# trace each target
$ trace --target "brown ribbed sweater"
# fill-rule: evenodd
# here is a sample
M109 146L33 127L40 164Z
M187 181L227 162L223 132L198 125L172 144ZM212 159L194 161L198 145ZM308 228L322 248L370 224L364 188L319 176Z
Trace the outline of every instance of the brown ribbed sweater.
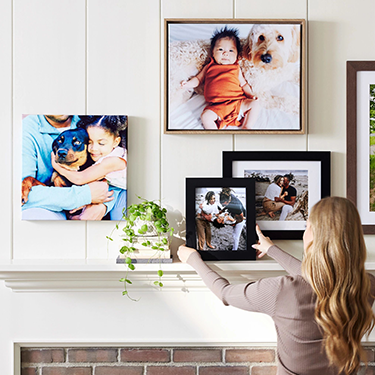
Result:
M203 262L198 252L191 254L187 261L197 272L202 279L215 295L219 297L225 305L229 305L253 312L265 313L273 318L277 334L278 370L277 375L338 375L338 371L330 366L322 347L322 335L314 316L316 296L310 285L301 275L301 261L286 253L276 246L272 246L268 251L268 255L275 259L290 275L271 278L266 278L252 283L233 285L216 273ZM375 276L369 275L371 279L371 294L375 295ZM371 305L374 299L370 299Z

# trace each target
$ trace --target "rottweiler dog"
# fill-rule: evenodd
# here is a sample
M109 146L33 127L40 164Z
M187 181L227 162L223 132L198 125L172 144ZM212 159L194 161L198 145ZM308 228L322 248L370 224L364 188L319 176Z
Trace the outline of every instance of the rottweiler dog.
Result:
M87 149L89 141L89 137L87 131L81 127L76 129L70 129L63 132L56 138L52 144L52 150L55 156L55 161L60 164L63 164L65 167L76 171L85 169L93 163L88 153ZM27 176L22 182L22 205L27 202L29 193L33 186L41 185L45 186L47 185L30 176ZM60 175L55 171L54 171L51 178L51 185L58 187L68 187L72 185L72 183L64 177Z

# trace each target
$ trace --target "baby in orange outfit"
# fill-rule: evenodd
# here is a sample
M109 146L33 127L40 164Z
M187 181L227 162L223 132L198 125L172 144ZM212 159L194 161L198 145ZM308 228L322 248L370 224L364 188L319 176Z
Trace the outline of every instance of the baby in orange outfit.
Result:
M238 29L229 29L225 26L223 29L215 31L211 39L211 45L212 57L210 63L203 68L199 74L189 80L181 82L181 88L194 88L204 81L204 93L205 99L208 104L204 109L201 116L203 127L208 130L229 129L234 126L240 129L251 129L255 122L258 116L260 108L257 98L252 95L252 91L250 86L246 81L237 62L238 55L241 50L241 46L238 34Z

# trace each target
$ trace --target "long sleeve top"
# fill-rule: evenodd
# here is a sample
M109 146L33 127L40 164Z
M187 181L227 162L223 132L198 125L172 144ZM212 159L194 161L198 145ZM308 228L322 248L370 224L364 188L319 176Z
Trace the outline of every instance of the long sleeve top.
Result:
M308 282L301 276L301 261L286 253L276 246L272 246L268 251L268 255L275 259L290 275L271 278L267 278L251 283L232 285L225 279L208 267L202 260L198 252L191 254L187 261L197 272L202 279L215 295L220 298L225 305L229 305L250 311L264 313L273 318L277 335L278 369L277 375L340 375L334 367L329 367L329 362L322 347L323 337L314 316L316 297L315 293ZM371 279L371 295L375 294L375 276L369 275ZM370 299L371 305L374 299Z

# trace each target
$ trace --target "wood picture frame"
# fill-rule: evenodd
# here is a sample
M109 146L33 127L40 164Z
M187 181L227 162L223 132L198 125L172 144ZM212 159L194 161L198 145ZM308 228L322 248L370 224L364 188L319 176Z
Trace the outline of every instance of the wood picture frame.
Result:
M275 152L261 151L223 151L223 177L228 178L250 177L256 179L255 186L255 195L256 221L263 233L273 239L302 239L309 211L314 204L322 198L330 195L331 186L330 177L330 152L324 151L313 151L309 152L301 151L279 151ZM288 185L283 184L288 178Z
M187 246L197 249L204 260L256 260L256 251L250 246L258 241L255 230L255 212L254 208L255 184L254 179L224 178L186 178L186 242Z
M164 111L165 125L164 132L171 134L191 133L196 134L237 134L241 133L262 134L305 134L306 110L306 29L304 19L257 20L251 19L165 19L164 31L165 41L165 102ZM238 64L245 80L251 87L251 93L259 99L255 105L243 102L230 112L229 107L238 98L228 94L233 92L225 82L225 90L221 89L223 81L210 80L211 75L205 75L204 83L214 91L207 90L204 96L205 86L202 81L196 88L181 87L181 82L187 81L198 74L210 62L211 54L210 40L213 34L225 28L238 30L242 52L238 53ZM216 116L214 121L205 120L204 127L201 117L208 105ZM220 87L220 97L216 95L215 87ZM248 110L248 104L252 109Z
M375 107L374 100L374 93L370 92L375 89L375 61L347 61L347 164L347 197L356 205L362 220L362 226L364 234L375 234L375 223L374 186L375 168L370 165L375 162L375 156L372 155L372 136L375 132L373 116L371 116L371 106Z

